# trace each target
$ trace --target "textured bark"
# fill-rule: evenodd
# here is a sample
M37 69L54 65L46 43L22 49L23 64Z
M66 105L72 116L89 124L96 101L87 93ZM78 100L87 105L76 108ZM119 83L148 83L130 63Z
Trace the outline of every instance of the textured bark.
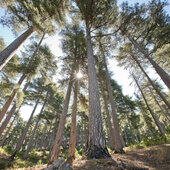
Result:
M66 115L68 111L69 101L70 103L70 98L72 87L72 82L73 84L72 78L72 74L71 72L70 80L69 82L67 91L64 103L63 109L61 114L58 128L56 136L53 147L53 149L52 149L49 161L49 165L50 164L56 159L59 157L60 148L62 143L63 136L64 130L66 119Z
M89 102L89 136L87 153L87 157L91 159L96 158L106 158L110 157L110 156L106 147L106 143L103 130L101 112L100 102L97 78L96 73L94 56L93 55L92 43L91 42L90 29L88 24L86 21L86 44L87 48L88 66L88 78Z
M72 166L72 163L75 158L75 154L76 138L76 122L77 106L77 102L78 86L78 80L75 81L74 97L73 105L72 114L71 132L70 133L69 149L68 151L67 162L71 164Z
M16 109L17 108L16 103L15 103L9 112L6 118L2 124L0 128L0 137L8 124ZM23 90L23 92L25 92L30 82L27 82L24 87Z
M0 53L0 72L2 69L8 62L12 57L14 53L24 42L33 32L33 27L31 27L16 39L7 47Z
M136 57L133 55L132 56L132 57L135 61L141 70L147 78L150 83L155 90L164 102L168 107L170 110L170 103L168 102L164 96L153 82L148 75L144 70L143 68Z
M170 89L170 76L156 63L145 51L134 39L129 36L128 37L128 38L132 43L140 52L144 54L144 55L149 61L152 65L153 67L161 78L167 87Z
M29 151L30 151L32 144L33 139L37 130L38 125L41 118L41 115L45 107L47 100L48 94L47 92L46 98L40 112L37 120L33 130L30 138L29 141L26 151L23 158L26 159L27 159Z
M112 114L114 129L115 141L115 153L124 153L123 149L124 143L122 138L121 140L121 137L119 129L119 124L117 118L116 109L113 96L112 89L111 85L110 78L108 71L107 64L106 66L105 56L103 56L104 61L104 65L106 73L106 78L107 86L109 97L110 102L111 106Z
M9 133L13 124L17 117L17 116L16 114L12 121L8 129L3 137L3 139L0 143L0 145L1 147L4 143L7 137L8 134L9 136Z
M106 96L104 92L104 90L101 86L102 90L102 95L104 103L105 110L106 114L106 118L108 127L109 132L108 130L109 133L108 138L109 136L109 141L110 149L113 150L115 149L115 142L114 135L115 137L114 132L114 130L112 126L111 117L109 112L107 103Z
M8 109L10 106L17 92L17 89L14 89L12 92L11 96L9 98L5 104L0 114L0 123L7 112L8 110ZM40 41L39 42L39 43L36 48L32 56L31 57L27 67L29 67L32 63L33 59L35 58L37 53L44 38L45 34L46 33L44 33ZM20 87L25 79L27 75L23 73L23 74L19 80L18 82L18 86Z
M165 128L163 128L157 117L150 107L148 103L142 90L137 80L133 74L134 81L135 79L136 84L140 91L144 100L146 105L148 109L151 114L152 118L154 119L155 123L159 130L162 136L165 136Z
M33 110L27 123L25 127L23 132L19 138L15 149L13 153L10 158L12 160L13 160L17 152L19 152L19 150L20 150L25 138L31 123L31 121L33 117L34 114L39 102L39 98L38 98L35 105Z

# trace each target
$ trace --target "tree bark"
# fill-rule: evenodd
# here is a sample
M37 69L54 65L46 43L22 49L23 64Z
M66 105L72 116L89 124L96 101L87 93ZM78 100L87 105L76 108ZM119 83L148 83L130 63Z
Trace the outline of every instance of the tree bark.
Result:
M153 67L161 78L167 87L170 89L170 76L156 63L145 51L134 39L129 36L127 36L128 38L135 47L146 57L144 58L147 58L152 65Z
M10 97L5 104L0 114L0 123L7 112L8 110L8 109L10 106L17 92L17 89L14 89L12 92L11 96ZM32 63L33 59L35 58L37 53L44 38L45 34L44 32L43 35L33 54L31 57L27 67L29 67ZM18 82L18 86L20 87L25 79L27 75L23 73L23 74L19 80Z
M102 158L106 158L110 157L110 155L107 149L103 129L101 113L100 101L99 94L97 78L96 73L94 55L93 57L93 52L91 40L90 29L88 22L86 22L86 44L87 48L88 68L88 78L89 102L89 136L88 143L87 156L89 159L98 158L96 159Z
M8 129L3 137L3 139L0 143L0 145L1 147L4 143L7 137L7 136L9 133L11 129L13 124L17 117L17 115L15 115Z
M168 107L170 110L170 104L166 99L164 96L159 90L150 78L147 73L146 73L141 65L138 60L134 55L131 55L132 57L135 61L141 70L147 78L150 83L158 94L162 99L164 102Z
M0 72L2 69L8 62L13 56L14 52L21 46L19 45L22 45L27 38L32 34L34 30L33 31L33 27L31 27L16 39L7 47L0 53Z
M30 137L26 152L25 153L23 159L27 159L29 151L30 151L32 144L33 139L35 135L39 122L41 118L41 115L45 107L47 101L48 93L48 91L46 97L46 98L40 112L37 120L33 130L32 133L31 137Z
M17 108L16 103L15 103L8 114L6 118L2 124L0 128L0 137L2 134L9 122L16 109ZM27 82L24 87L23 90L23 92L25 92L30 82Z
M22 145L27 133L30 126L31 122L32 119L36 109L39 103L39 98L38 98L35 105L33 110L27 123L25 127L23 132L19 138L15 149L13 153L9 159L12 160L13 160L17 152L19 152L19 150L20 150Z
M136 84L140 91L144 100L146 105L148 109L151 114L152 118L154 119L155 123L159 130L162 136L165 136L165 131L163 127L162 127L160 122L159 121L157 117L150 107L148 103L142 90L137 80L134 75L132 75L136 83Z
M67 91L65 99L63 108L60 118L59 125L56 136L53 147L53 149L52 149L49 161L49 165L50 164L58 158L59 156L60 149L62 142L64 130L66 119L66 113L67 115L70 99L70 98L72 87L73 80L72 79L72 72L70 78Z
M76 138L76 122L77 106L77 102L78 86L78 80L75 81L74 97L73 105L72 114L72 119L71 128L70 137L69 148L67 158L67 162L71 164L72 166L73 161L75 158L75 154Z
M109 139L110 149L113 150L115 149L115 142L114 135L115 137L114 132L114 130L112 126L111 118L108 108L106 97L106 95L105 95L103 87L101 87L103 100L104 102L104 106L106 114L106 118L107 122L109 135L108 134Z
M106 73L106 78L107 86L109 97L110 102L112 111L112 116L114 128L115 142L115 153L124 153L123 148L124 145L123 138L121 138L119 127L119 124L117 118L116 109L113 96L112 89L111 85L110 78L108 70L106 63L106 60L104 54L103 55L104 65Z

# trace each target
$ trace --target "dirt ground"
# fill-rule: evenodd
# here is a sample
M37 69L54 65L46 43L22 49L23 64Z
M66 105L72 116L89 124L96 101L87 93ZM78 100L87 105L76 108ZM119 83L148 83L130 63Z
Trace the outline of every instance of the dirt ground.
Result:
M126 150L126 154L112 154L112 158L110 159L99 159L87 160L83 160L83 158L80 158L74 161L73 166L73 170L170 170L170 144L162 144L164 145L159 145L145 148L141 149L134 149ZM43 169L47 167L47 165L40 165L35 167L29 168L24 169L26 170L39 170Z
M119 169L136 170L143 170L147 169L152 170L170 170L170 144L165 144L163 145L159 145L145 148L141 149L133 149L127 150L125 154L112 154L112 159L104 160L75 160L73 166L74 170L114 170Z

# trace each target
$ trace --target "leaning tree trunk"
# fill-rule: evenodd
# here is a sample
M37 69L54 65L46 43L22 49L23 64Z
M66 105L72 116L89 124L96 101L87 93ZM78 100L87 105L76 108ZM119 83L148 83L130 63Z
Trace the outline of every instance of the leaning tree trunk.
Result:
M13 124L17 117L17 114L16 114L13 119L8 129L3 137L3 139L0 143L0 145L1 147L4 143L7 137L7 134L8 136Z
M0 122L1 122L8 110L8 109L10 106L17 92L17 89L14 89L12 92L11 96L10 96L3 107L1 112L0 115ZM26 76L24 73L19 80L18 82L18 86L22 86L21 85L26 77Z
M0 128L0 137L8 124L16 109L17 108L16 103L15 103L9 112L7 116L2 124ZM30 82L27 82L24 87L23 90L23 92L25 92Z
M153 67L161 78L167 87L170 89L170 76L156 63L145 51L134 39L129 36L127 36L128 38L135 47L142 53L143 53L143 54L149 61L152 65Z
M109 132L108 130L109 134L109 145L111 150L114 150L115 148L115 142L114 135L115 137L114 132L114 130L112 126L111 118L108 108L106 96L104 91L103 87L101 87L102 95L104 103L105 113L106 111L106 117L108 128Z
M103 130L102 120L101 113L100 101L99 94L97 78L96 73L94 55L93 57L93 52L91 40L90 29L89 25L86 21L86 44L87 48L88 66L88 81L89 87L88 85L89 93L89 136L87 153L87 157L91 159L96 158L106 158L110 157L110 155L107 149L106 144L105 138Z
M169 125L170 121L170 120L167 115L169 114L167 113L165 113L165 112L157 100L155 95L153 93L151 89L149 87L149 90L155 102L158 106L159 107L161 112L165 117L168 122Z
M17 89L14 89L12 92L11 96L9 98L5 104L0 114L0 123L7 112L8 110L8 109L10 106L17 92ZM29 67L32 63L34 58L35 58L37 53L44 38L45 34L44 32L43 35L33 54L31 57L27 67L29 68ZM27 76L27 75L23 73L23 74L19 80L18 83L18 88L20 87Z
M150 83L158 94L162 99L164 102L168 107L170 110L170 104L166 99L164 96L156 86L145 71L144 70L143 68L136 57L137 56L132 55L132 57L135 61L141 70L147 78Z
M69 105L71 92L72 88L73 81L72 78L73 74L72 72L70 78L67 91L64 103L63 109L61 114L58 128L56 136L53 147L53 149L52 149L49 161L49 165L50 164L58 158L59 156L60 149L62 142L64 130L66 119L66 113L67 115Z
M136 84L140 91L144 100L146 105L148 109L151 114L152 118L154 119L155 123L159 130L162 136L165 136L165 131L158 119L157 117L150 107L148 103L142 90L137 80L134 75L132 75L136 83Z
M67 162L71 164L72 166L73 161L75 158L75 154L76 138L76 122L77 106L77 101L78 85L78 80L75 81L74 97L73 105L72 114L72 119L71 128L70 137L69 148L67 158Z
M19 150L20 150L25 138L29 128L34 114L39 102L39 98L38 98L35 105L33 110L27 123L25 127L23 132L19 138L15 149L13 153L10 157L10 158L8 159L13 160L17 152L19 152Z
M46 97L46 98L40 112L37 120L33 130L32 133L31 137L30 137L28 145L25 153L23 159L27 160L26 159L28 158L28 154L31 148L33 139L37 130L38 125L41 118L41 115L45 107L47 101L48 93L48 91Z
M13 54L20 46L21 45L22 45L27 38L32 34L34 30L33 31L33 27L31 27L16 39L7 47L0 53L0 72L2 69L8 62L13 56Z
M123 139L120 134L119 125L117 118L116 109L114 101L112 89L111 85L110 78L108 70L106 63L106 60L104 54L103 55L104 65L106 73L106 78L107 86L109 97L110 102L112 111L112 115L114 128L115 142L115 153L124 153L123 148L124 147L124 143Z

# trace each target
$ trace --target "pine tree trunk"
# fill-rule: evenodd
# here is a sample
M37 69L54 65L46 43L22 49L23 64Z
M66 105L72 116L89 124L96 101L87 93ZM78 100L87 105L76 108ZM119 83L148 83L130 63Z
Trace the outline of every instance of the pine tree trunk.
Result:
M108 70L106 63L106 60L104 55L103 57L104 61L104 65L106 73L106 78L107 86L109 97L110 102L112 111L112 116L114 128L115 142L115 153L124 153L123 148L124 144L123 139L121 139L120 131L119 128L119 124L117 118L116 109L113 96L111 84L109 75Z
M16 109L17 108L16 103L15 103L9 112L7 116L2 124L0 128L0 137L8 124ZM27 82L24 87L23 90L23 92L25 92L30 82Z
M16 107L16 104L14 104L7 116L3 123L2 124L0 128L0 137L8 124L12 116L15 111Z
M8 110L8 109L10 106L17 92L17 91L15 88L12 92L11 96L9 98L6 102L2 109L1 113L0 114L0 122L1 122ZM24 73L19 80L18 83L18 84L20 87L22 83L26 77L26 76Z
M75 158L75 154L76 138L76 122L77 106L77 102L78 86L78 80L75 81L74 97L73 105L72 114L72 121L71 126L70 137L69 148L67 158L67 162L71 164L72 166L73 161Z
M41 115L45 107L47 101L48 93L48 91L46 97L46 98L40 112L37 120L33 130L30 138L29 141L26 151L24 155L23 159L27 159L29 151L30 151L32 144L33 139L37 130L38 125L41 118Z
M8 136L13 124L17 117L17 116L16 114L12 121L8 129L3 137L3 139L0 143L0 145L1 147L4 143L7 137L7 134Z
M164 129L166 128L163 128L157 117L150 107L148 103L142 90L139 84L138 83L138 82L134 75L133 74L134 81L135 79L136 84L140 91L144 100L146 105L148 109L151 114L152 118L154 119L155 123L159 130L162 136L165 136L165 130Z
M157 104L161 111L161 112L165 117L168 122L168 125L170 123L170 119L168 118L167 113L165 113L163 109L157 100L155 95L153 93L151 89L149 88L151 94L154 99L155 103Z
M14 89L12 92L11 96L10 97L5 104L0 114L0 123L7 112L8 110L8 109L10 106L17 92L17 89ZM33 59L35 58L37 53L44 38L45 34L44 32L43 35L33 54L31 57L27 67L29 67L32 63ZM19 85L18 89L20 87L25 79L27 75L23 73L23 74L19 80L18 83L18 87Z
M72 87L73 80L72 79L72 74L71 72L70 80L69 82L67 91L64 103L63 109L61 114L58 128L54 143L53 148L51 152L50 158L49 160L49 164L50 164L58 158L59 156L60 149L62 142L64 130L66 119L66 113L67 115L70 99L70 98Z
M148 75L144 70L138 60L133 54L132 57L140 68L141 70L147 78L150 83L158 94L162 99L164 102L168 107L170 110L170 104L159 90L153 82Z
M15 103L9 112L7 116L2 124L0 128L0 137L1 135L5 129L7 125L15 111L17 107L16 108L16 103ZM30 82L29 80L25 85L23 89L23 92L25 92ZM20 80L22 81L21 78Z
M19 152L19 150L20 150L25 138L29 128L34 114L39 102L39 98L38 98L35 105L33 110L27 123L25 127L23 132L19 138L15 149L13 153L9 159L12 160L13 160L17 152Z
M2 69L8 62L13 56L14 52L21 46L19 45L22 45L27 38L33 33L33 27L31 27L16 39L7 47L0 53L0 72Z
M105 110L106 114L106 118L109 132L108 136L109 138L110 149L113 150L115 149L115 142L114 135L115 137L114 132L114 130L112 126L111 118L108 108L106 97L106 95L105 95L103 87L101 87L102 89L101 88L102 92L102 95L104 103Z
M97 78L96 73L94 56L93 55L92 43L91 42L90 29L88 24L86 21L86 44L87 48L88 66L88 81L89 87L88 85L89 93L89 136L87 153L87 157L91 159L96 158L106 158L110 157L110 155L107 149L103 130L101 112L100 102Z
M144 54L144 55L149 61L152 65L153 67L161 78L167 87L170 89L170 76L156 63L145 51L134 39L129 36L127 36L128 38L131 42L140 52Z

